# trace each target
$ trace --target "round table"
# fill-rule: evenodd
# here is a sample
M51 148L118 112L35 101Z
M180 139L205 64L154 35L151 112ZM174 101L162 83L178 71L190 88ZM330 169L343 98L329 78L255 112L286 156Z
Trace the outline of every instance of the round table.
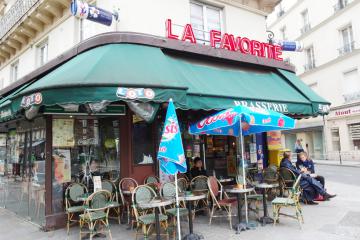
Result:
M222 183L227 183L233 181L233 179L231 178L226 178L222 179L219 179L219 182Z
M154 199L154 200L147 202L141 202L137 203L138 207L142 208L143 209L147 209L154 208L155 210L155 226L156 230L157 240L159 240L161 239L160 234L160 230L159 211L159 207L162 207L167 206L173 204L175 200L173 199Z
M260 222L261 222L263 226L267 224L273 223L274 220L270 217L269 218L268 213L266 199L266 190L269 189L279 187L279 184L277 183L270 184L266 183L259 183L255 185L255 188L260 189L262 190L263 200L263 202L264 216L260 218Z
M242 231L245 230L249 229L248 228L247 224L242 223L241 216L241 207L242 209L241 195L244 194L248 193L254 190L254 188L247 188L243 189L237 188L225 188L224 191L228 193L231 193L236 194L238 206L238 224L234 225L235 231L236 229L236 234L238 234Z
M202 199L206 199L207 198L207 194L190 194L192 195L187 195L179 196L179 201L186 201L187 203L188 214L189 222L189 234L185 235L183 239L196 240L203 239L203 237L197 234L194 234L193 231L192 211L192 209L193 201L197 201Z

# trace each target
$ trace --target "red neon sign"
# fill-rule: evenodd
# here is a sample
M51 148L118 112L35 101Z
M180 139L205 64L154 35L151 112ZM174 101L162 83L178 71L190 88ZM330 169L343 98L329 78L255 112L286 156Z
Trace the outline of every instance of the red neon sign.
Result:
M234 35L227 33L222 33L216 30L211 30L209 34L210 46L214 48L219 44L219 48L224 49L231 51L239 51L244 54L249 54L261 57L272 59L279 61L283 60L281 56L282 52L281 46L258 41L249 39L245 37L234 36ZM184 41L188 41L192 43L196 43L196 40L191 24L185 24L183 31L182 36L177 35L173 33L172 24L171 19L166 19L166 38Z

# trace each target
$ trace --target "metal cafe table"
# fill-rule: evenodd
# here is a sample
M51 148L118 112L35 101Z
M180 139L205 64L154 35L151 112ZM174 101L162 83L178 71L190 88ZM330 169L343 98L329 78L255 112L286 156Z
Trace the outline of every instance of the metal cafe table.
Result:
M175 200L174 199L170 199L162 198L160 199L156 198L148 202L138 202L137 204L140 208L145 209L155 208L155 223L156 235L156 239L159 240L161 239L160 234L160 229L159 212L159 208L162 207L164 207L173 204Z
M269 189L279 187L279 184L277 183L270 184L266 183L259 183L255 185L255 188L260 189L262 189L263 201L264 216L260 218L260 222L261 222L263 226L267 224L273 223L274 220L270 217L269 218L268 213L266 199L266 190Z
M187 239L196 240L202 239L202 236L198 235L193 233L193 229L192 210L192 206L194 201L196 201L207 198L207 194L198 194L194 193L192 194L187 194L179 196L179 201L186 201L187 203L188 214L189 222L189 234L185 235L183 239Z
M241 195L244 194L248 193L254 190L254 188L225 188L224 191L228 193L236 194L238 207L238 224L234 225L234 229L236 230L236 234L238 234L243 230L247 230L248 227L247 224L242 223L241 214L242 203L241 199Z

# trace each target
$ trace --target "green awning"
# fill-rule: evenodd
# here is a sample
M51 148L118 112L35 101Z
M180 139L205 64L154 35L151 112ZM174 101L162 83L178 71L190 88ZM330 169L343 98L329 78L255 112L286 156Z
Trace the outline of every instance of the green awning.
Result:
M136 101L162 103L172 97L177 108L186 109L224 109L238 104L266 108L285 113L306 116L315 116L323 113L319 107L321 104L328 107L329 103L317 95L294 74L286 71L274 69L256 69L232 64L182 58L176 57L163 52L160 48L149 46L123 43L121 44L110 44L94 48L78 55L43 77L23 89L11 98L13 107L20 109L22 101L32 103L37 93L41 93L41 105L49 106L74 103L79 104L104 101Z

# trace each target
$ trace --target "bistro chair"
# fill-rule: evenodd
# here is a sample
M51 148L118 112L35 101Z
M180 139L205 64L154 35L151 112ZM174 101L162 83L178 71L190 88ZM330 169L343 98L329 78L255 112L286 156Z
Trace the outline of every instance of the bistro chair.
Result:
M232 229L232 208L236 205L237 201L233 198L229 198L225 191L224 193L222 184L213 176L209 176L207 182L210 194L211 197L213 202L210 214L209 225L211 225L213 216L214 217L227 217L229 221L230 229ZM218 210L221 211L221 213L224 209L226 211L226 215L223 214L219 215L214 215L214 212Z
M208 184L208 177L206 176L201 175L192 179L190 185L192 192L207 194L209 193ZM197 209L197 211L201 210L204 208L208 208L209 204L208 197L206 199L202 199L194 202L195 209ZM203 205L203 208L201 209L198 208L200 203L201 204Z
M160 181L158 177L154 176L149 176L145 178L144 183L145 184L153 183L156 184L160 183Z
M296 176L291 170L287 168L282 167L279 169L280 187L281 195L284 196L285 190L289 195L289 192L292 188L294 183L296 180Z
M121 202L119 202L119 198L118 193L116 186L112 181L108 180L103 180L102 183L102 188L105 190L109 191L111 194L111 200L109 204L111 205L110 210L113 210L114 214L115 214L115 219L117 219L120 225L121 221ZM110 216L109 218L114 218Z
M133 209L136 221L136 240L138 237L140 228L142 229L142 233L145 240L151 235L151 231L152 227L155 223L155 213L148 209L142 209L137 206L139 202L149 202L153 200L157 196L155 191L147 185L140 185L134 189L132 195ZM159 209L160 212L159 217L160 222L160 226L164 228L166 232L167 240L169 236L167 232L168 226L167 219L168 219L167 215L161 213L163 212Z
M123 204L123 208L127 207L126 208L127 212L128 224L132 223L131 222L131 218L132 214L130 210L131 208L132 202L131 197L132 193L130 194L124 194L124 191L128 192L132 192L138 185L137 181L135 179L131 178L124 178L120 180L119 185L119 190L121 201ZM124 212L124 208L122 212L123 214Z
M277 167L275 165L271 165L269 166L263 170L263 180L265 183L272 184L278 184L279 182L279 176ZM276 188L273 188L268 190L267 193L267 198L270 200L274 199L275 197L279 195L278 192L280 188L280 187Z
M111 202L111 193L106 190L100 190L95 192L89 196L87 200L86 200L84 213L79 215L80 233L80 240L83 234L90 234L89 238L92 240L95 235L100 233L104 233L107 231L110 239L112 239L108 218L109 212L109 207L111 207L108 202ZM87 225L88 231L84 230L84 225Z
M168 183L164 183L161 190L161 196L165 198L171 199L175 199L176 197L176 188L175 183L171 182L166 182ZM174 230L176 228L177 224L177 212L176 203L175 203L169 208L165 208L165 213L170 216L171 219L172 217L173 223ZM179 213L180 217L183 216L187 216L188 212L187 208L179 206ZM180 202L179 205L185 206L185 204L183 201L182 204ZM174 231L174 239L175 237L176 231Z
M184 193L186 190L187 192L188 186L188 181L184 178L178 178L177 180L179 191L179 192Z
M67 234L69 234L70 223L74 223L79 221L75 219L74 218L76 214L84 212L85 208L83 205L79 205L79 202L78 198L83 195L88 193L88 190L86 186L80 183L72 183L66 188L65 195L65 208L67 216Z
M293 218L298 220L301 229L301 224L305 222L304 221L300 204L299 200L300 198L301 193L300 184L301 174L296 180L289 192L289 196L287 198L281 197L279 197L275 198L272 202L273 210L274 226L278 221L279 223L279 216L281 215ZM295 212L295 215L291 215L283 213L280 212L281 208L283 208L286 207L294 208Z

